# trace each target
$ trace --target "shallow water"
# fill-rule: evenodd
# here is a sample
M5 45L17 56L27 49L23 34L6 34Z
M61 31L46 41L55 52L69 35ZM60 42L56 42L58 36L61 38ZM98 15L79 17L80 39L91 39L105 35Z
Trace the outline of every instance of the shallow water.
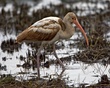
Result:
M91 84L97 83L102 74L107 74L109 76L110 69L110 65L104 66L101 63L87 64L84 63L79 61L74 61L74 57L72 60L72 61L64 63L66 70L63 75L63 78L67 78L66 81L67 81L69 85L73 85L73 84L77 86L80 84L84 83ZM34 71L31 67L31 69L25 69L21 67L17 67L17 65L23 65L24 61L22 61L19 59L20 55L26 57L26 54L28 50L32 51L32 49L24 43L23 43L20 50L17 52L12 53L14 54L10 54L6 52L2 52L1 48L0 51L0 61L3 67L4 66L6 65L6 71L2 70L0 71L2 75L3 74L12 74L12 75L17 77L18 80L22 80L23 78L25 79L29 79L33 77L36 77L36 74L33 73L37 73L37 72L36 68ZM71 40L67 41L64 40L63 42L64 44L64 48L63 48L56 50L57 53L59 58L64 57L70 56L73 55L79 51L81 51L80 49L76 48L72 48L68 45L71 43L73 43L75 42ZM40 66L41 77L48 79L51 74L51 77L59 77L57 76L61 73L62 69L61 67L53 64L52 66L51 64L49 68L41 67ZM11 36L8 34L3 38L2 36L0 38L0 45L3 40L6 40L11 38L15 39L16 37L13 33ZM50 60L55 60L55 57L51 54L52 55L48 54L47 53L46 57L50 58L45 60L47 61ZM72 38L74 39L78 37L78 36L77 32ZM3 57L7 57L5 62L2 59ZM23 74L20 72L23 72L27 74ZM3 33L0 33L1 36L2 35L3 35Z

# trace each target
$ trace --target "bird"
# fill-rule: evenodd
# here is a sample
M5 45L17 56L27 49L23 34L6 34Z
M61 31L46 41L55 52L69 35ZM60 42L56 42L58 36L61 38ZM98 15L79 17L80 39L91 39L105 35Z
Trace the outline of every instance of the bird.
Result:
M40 78L40 68L39 70L40 65L38 64L40 64L39 59L40 59L39 57L42 49L47 45L52 45L53 49L53 53L56 58L61 66L62 66L62 70L65 70L66 69L62 62L58 57L56 53L55 47L55 43L60 40L67 39L71 38L73 35L75 31L75 28L73 26L74 23L80 30L84 36L85 40L86 40L87 46L89 46L89 42L86 34L84 30L78 20L77 17L74 12L68 12L64 17L63 19L62 19L58 17L50 16L51 17L46 17L34 23L23 31L24 32L19 33L16 39L16 43L27 42L27 41L30 42L34 42L39 43L41 44L37 52L37 70L38 78Z

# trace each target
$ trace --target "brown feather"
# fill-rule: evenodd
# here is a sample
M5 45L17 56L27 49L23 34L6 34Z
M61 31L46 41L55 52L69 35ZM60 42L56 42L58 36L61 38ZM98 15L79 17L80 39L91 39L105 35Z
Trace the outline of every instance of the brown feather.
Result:
M23 41L26 40L30 41L28 40L33 41L49 41L53 39L57 33L61 28L61 27L56 21L52 20L51 20L46 23L42 25L38 26L37 25L35 26L31 26L25 30L17 36L17 40L16 40L18 43ZM45 31L51 31L49 33ZM55 24L56 22L56 26Z
M66 27L62 19L59 19L58 21L61 26L61 28L64 32L65 31Z
M24 39L25 41L25 37L26 37L29 30L27 29L25 30L17 36L16 43L19 43L23 41Z

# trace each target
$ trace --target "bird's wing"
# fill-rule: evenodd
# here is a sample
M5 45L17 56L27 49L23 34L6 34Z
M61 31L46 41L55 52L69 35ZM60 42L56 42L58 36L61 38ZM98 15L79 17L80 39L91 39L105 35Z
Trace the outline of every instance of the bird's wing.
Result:
M41 41L48 41L54 38L57 33L61 28L61 26L57 21L50 19L44 19L39 21L38 21L28 28L18 35L17 40L17 42L23 42L21 41L26 40Z

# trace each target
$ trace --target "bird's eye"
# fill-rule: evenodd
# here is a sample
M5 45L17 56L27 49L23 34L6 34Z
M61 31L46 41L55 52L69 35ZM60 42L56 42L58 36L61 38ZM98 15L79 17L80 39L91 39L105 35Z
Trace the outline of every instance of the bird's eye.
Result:
M72 20L76 20L76 18L74 17L72 17Z

